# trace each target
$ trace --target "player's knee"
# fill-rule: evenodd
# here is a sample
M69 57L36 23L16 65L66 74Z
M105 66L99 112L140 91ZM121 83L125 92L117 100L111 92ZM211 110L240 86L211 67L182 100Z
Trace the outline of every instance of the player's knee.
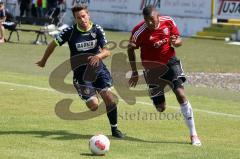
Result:
M88 99L86 103L87 107L92 111L96 111L97 110L99 105L98 102L98 98L96 97L92 97Z
M90 104L92 105L88 104L87 103L88 108L92 111L96 111L98 108L98 104Z
M96 111L98 109L98 105L93 105L88 108L92 111Z
M101 90L100 94L104 101L106 105L112 105L114 102L114 97L112 93L110 88L106 88L106 89Z

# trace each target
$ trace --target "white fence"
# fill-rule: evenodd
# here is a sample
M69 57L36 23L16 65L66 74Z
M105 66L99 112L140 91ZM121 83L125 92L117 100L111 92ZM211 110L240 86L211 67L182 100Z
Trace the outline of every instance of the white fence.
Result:
M167 15L172 17L176 22L179 27L180 31L183 36L191 36L195 34L199 31L204 27L211 25L211 0L93 0L89 2L91 3L88 3L91 13L93 21L101 25L106 28L128 31L132 30L132 29L138 22L142 20L142 10L146 5L150 4L155 5L162 15Z

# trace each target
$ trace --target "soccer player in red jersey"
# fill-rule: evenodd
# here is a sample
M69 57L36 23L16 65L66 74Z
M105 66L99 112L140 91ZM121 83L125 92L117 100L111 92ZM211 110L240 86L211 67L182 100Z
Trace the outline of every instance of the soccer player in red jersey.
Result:
M132 31L132 34L129 42L128 49L128 55L132 70L132 74L129 83L131 87L135 87L138 81L138 73L136 65L135 49L141 48L140 49L142 64L145 70L144 73L145 80L149 87L149 91L154 105L159 112L164 112L166 104L165 102L164 89L167 84L169 84L174 92L179 103L181 108L181 111L184 116L185 120L190 132L190 136L192 145L197 146L202 146L197 134L194 121L193 113L191 105L186 96L184 92L183 84L186 80L181 64L180 60L176 58L175 53L174 47L178 47L182 45L182 41L179 33L178 28L172 18L165 16L161 16L154 6L149 5L143 9L144 21L140 22ZM162 66L156 70L156 63ZM155 75L159 75L160 79L158 80ZM154 73L148 73L154 70L156 71ZM155 80L157 79L159 83L152 83L157 81ZM156 94L156 89L159 91ZM151 63L149 66L149 62Z

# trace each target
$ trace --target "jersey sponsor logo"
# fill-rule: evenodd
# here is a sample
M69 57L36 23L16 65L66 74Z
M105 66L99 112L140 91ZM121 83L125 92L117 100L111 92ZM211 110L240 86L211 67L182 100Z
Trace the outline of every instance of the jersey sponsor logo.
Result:
M165 39L157 41L158 42L155 42L153 46L155 47L153 48L159 48L165 44L169 42L167 38L165 38Z
M167 35L169 34L169 29L168 28L164 28L163 31L164 34Z
M150 36L149 39L151 41L155 38L152 36Z
M76 43L76 47L78 51L85 51L90 50L95 48L97 44L97 40L90 40L92 41L87 41L79 43Z
M96 33L91 33L91 36L94 38L96 38Z

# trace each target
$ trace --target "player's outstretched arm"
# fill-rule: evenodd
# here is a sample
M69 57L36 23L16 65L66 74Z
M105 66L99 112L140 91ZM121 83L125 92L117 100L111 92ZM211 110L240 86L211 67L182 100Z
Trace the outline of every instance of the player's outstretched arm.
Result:
M129 82L130 87L135 87L137 85L138 79L138 73L136 65L136 61L135 52L136 47L135 44L134 44L130 42L128 46L128 56L130 64L132 70L132 74L130 79Z
M54 51L57 45L55 41L53 40L48 46L46 49L44 54L41 60L37 62L36 61L37 66L42 67L44 67L47 61L50 56Z

